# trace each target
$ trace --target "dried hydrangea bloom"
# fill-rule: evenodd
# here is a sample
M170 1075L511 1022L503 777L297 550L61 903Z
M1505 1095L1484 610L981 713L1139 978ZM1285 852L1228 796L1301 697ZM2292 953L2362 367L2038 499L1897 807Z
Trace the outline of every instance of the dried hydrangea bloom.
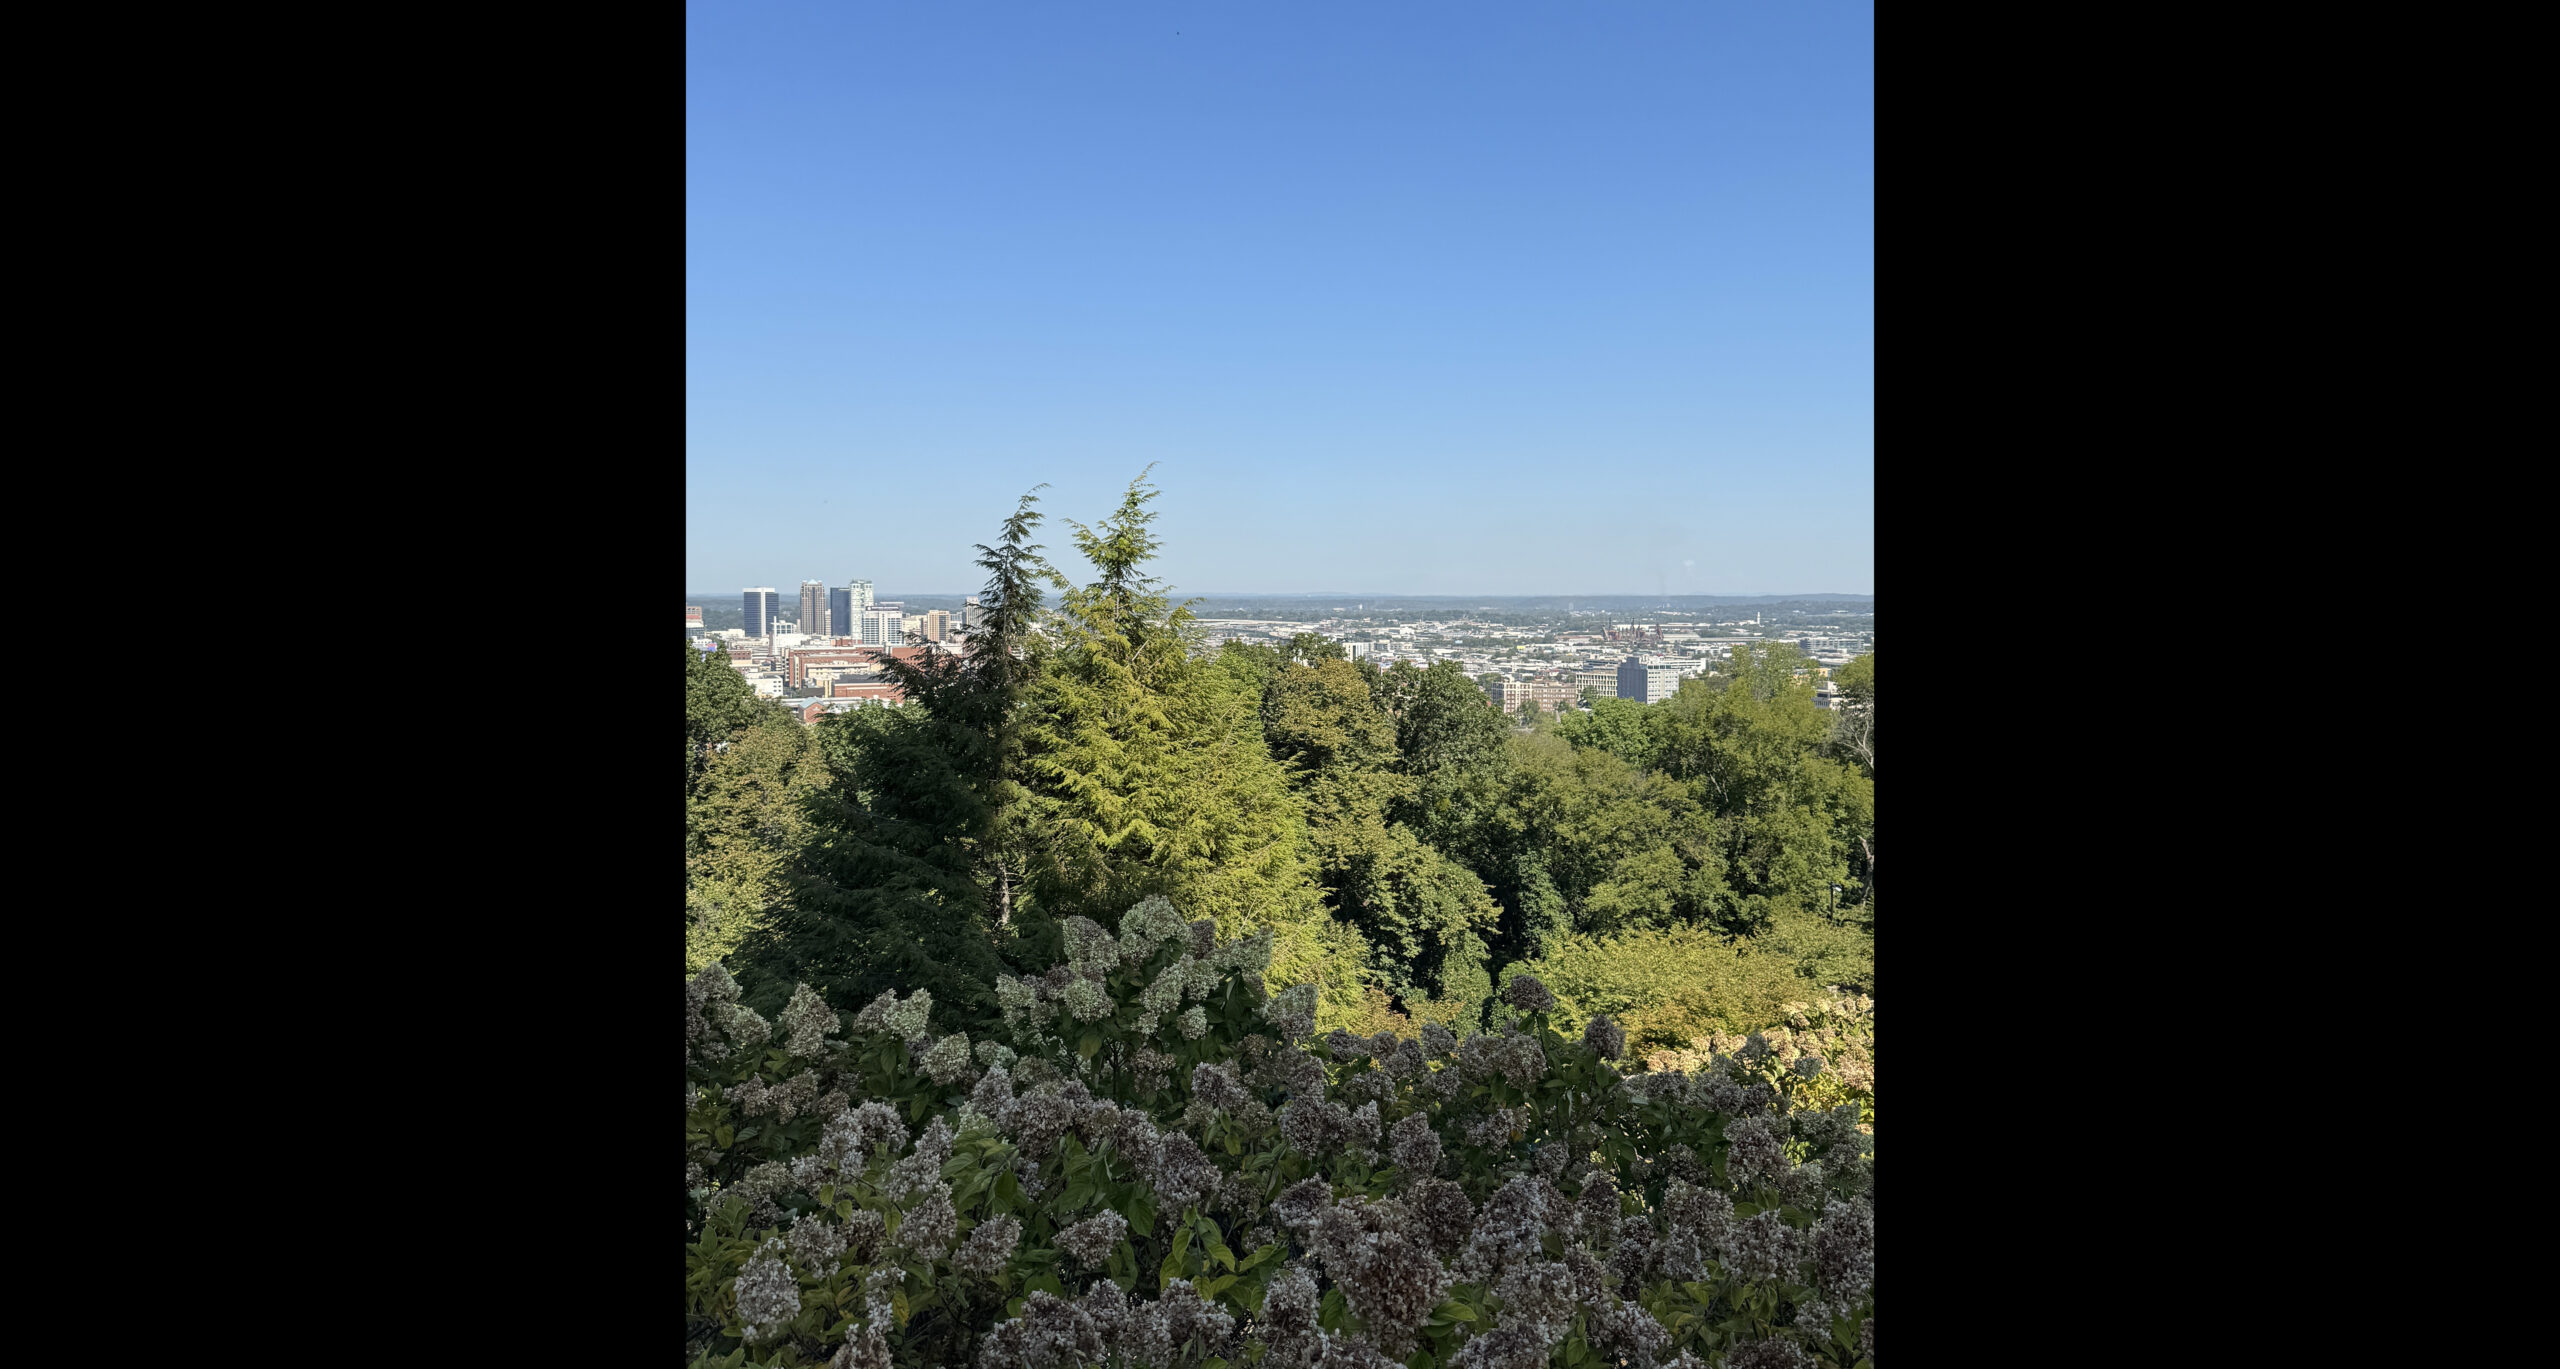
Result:
M978 1223L953 1257L953 1266L962 1273L984 1278L1002 1271L1010 1261L1019 1243L1021 1225L1018 1219L1010 1215L996 1215Z
M1540 1174L1551 1181L1561 1177L1569 1157L1569 1153L1563 1144L1555 1141L1549 1141L1537 1145L1532 1152L1533 1163Z
M1826 1193L1826 1167L1818 1160L1791 1167L1779 1178L1778 1188L1787 1201L1801 1207L1811 1207L1817 1205Z
M901 1247L923 1260L938 1260L947 1252L957 1235L957 1216L948 1182L936 1181L935 1186L928 1190L923 1200L907 1213L897 1232L898 1241Z
M1140 1094L1150 1094L1161 1090L1169 1084L1175 1058L1157 1050L1150 1044L1141 1047L1131 1059L1131 1072L1134 1085Z
M1429 1059L1447 1059L1458 1049L1458 1040L1454 1033L1440 1023L1428 1022L1423 1025L1419 1034L1419 1047Z
M1503 1002L1525 1013L1550 1013L1558 1005L1555 997L1536 977L1525 973L1515 975L1502 991L1501 997Z
M841 1022L835 1013L813 989L804 983L798 984L777 1023L784 1033L786 1053L797 1058L818 1055L828 1046L825 1037L841 1031Z
M1510 1181L1488 1199L1478 1217L1467 1245L1457 1258L1456 1271L1465 1282L1489 1283L1513 1262L1536 1257L1550 1224L1546 1195L1553 1190L1535 1176L1521 1176Z
M788 1245L791 1262L797 1269L813 1277L823 1278L832 1273L848 1242L844 1229L816 1214L807 1214L795 1221L788 1232Z
M1868 1293L1874 1283L1874 1220L1872 1210L1862 1202L1842 1202L1829 1208L1813 1237L1813 1252L1817 1284L1826 1292L1851 1305Z
M1375 1200L1364 1198L1335 1204L1322 1213L1315 1224L1310 1246L1356 1316L1360 1317L1383 1351L1399 1358L1412 1352L1414 1330L1446 1296L1450 1283L1448 1272L1434 1255L1403 1204L1393 1199Z
M1392 1161L1409 1182L1432 1175L1437 1169L1442 1149L1441 1141L1424 1112L1413 1112L1400 1120L1392 1127L1390 1152Z
M1076 1306L1042 1289L1028 1294L1018 1316L1000 1324L981 1338L979 1369L1069 1369L1106 1359L1110 1351L1090 1316Z
M1256 1326L1266 1347L1265 1362L1302 1363L1313 1352L1319 1308L1319 1293L1315 1282L1302 1270L1292 1265L1275 1275L1268 1287Z
M1613 1175L1605 1171L1596 1171L1586 1177L1575 1204L1582 1214L1583 1228L1597 1240L1613 1239L1617 1221L1622 1211L1622 1201Z
M887 1031L896 1038L910 1041L927 1036L927 1023L933 1000L929 990L917 989L887 1014L885 1027Z
M1605 1015L1595 1015L1586 1026L1583 1036L1583 1045L1596 1052L1601 1059L1612 1060L1620 1058L1624 1050L1624 1032Z
M1194 1066L1191 1077L1191 1088L1194 1099L1214 1111L1233 1111L1246 1100L1247 1095L1231 1064L1204 1063Z
M1191 1137L1181 1131L1163 1135L1160 1158L1140 1175L1166 1203L1178 1206L1198 1200L1214 1190L1220 1177L1219 1172Z
M1181 1004L1185 982L1184 963L1176 962L1162 970L1140 995L1139 1006L1146 1015L1159 1018L1174 1011Z
M1874 1316L1871 1312L1861 1325L1859 1331L1859 1347L1862 1358L1872 1361L1874 1354Z
M1462 1188L1452 1181L1436 1178L1421 1178L1407 1188L1404 1200L1413 1217L1415 1231L1423 1237L1435 1252L1445 1257L1457 1255L1473 1232L1474 1213Z
M1214 919L1204 919L1190 922L1187 928L1189 935L1188 951L1192 956L1205 960L1211 957L1217 946L1217 929Z
M997 1003L1008 1029L1020 1037L1037 1029L1043 1018L1040 999L1033 982L1007 975L999 975L995 984ZM861 1018L856 1018L856 1029L862 1029Z
M882 1330L876 1326L867 1326L851 1332L846 1344L827 1363L829 1369L892 1369L893 1359Z
M1775 1187L1788 1171L1789 1164L1780 1134L1766 1119L1754 1117L1737 1122L1727 1128L1726 1135L1730 1145L1726 1161L1727 1172L1737 1186L1746 1190L1757 1187Z
M1391 1101L1397 1096L1396 1082L1393 1076L1383 1071L1372 1070L1356 1074L1346 1081L1336 1093L1341 1101L1375 1103Z
M1706 1250L1720 1256L1730 1238L1734 1209L1730 1197L1719 1189L1697 1187L1675 1179L1665 1190L1662 1206L1668 1227L1694 1235Z
M1814 1363L1794 1340L1774 1339L1746 1342L1735 1347L1724 1359L1725 1369L1810 1369Z
M1402 1081L1418 1079L1429 1072L1429 1066L1421 1045L1414 1041L1401 1042L1392 1055L1382 1058L1383 1069L1390 1077Z
M1190 1281L1176 1278L1168 1283L1159 1299L1132 1310L1123 1349L1131 1363L1150 1366L1172 1366L1187 1343L1197 1339L1204 1351L1203 1359L1218 1354L1234 1329L1234 1318L1201 1298Z
M885 991L871 1001L853 1017L851 1027L855 1033L875 1033L889 1030L889 1017L898 1007L898 993L893 989Z
M1128 1295L1110 1279L1097 1279L1089 1286L1086 1293L1074 1303L1075 1308L1090 1319L1107 1344L1118 1340L1126 1330L1132 1310Z
M1014 1103L1011 1075L1003 1066L993 1066L976 1082L969 1099L968 1108L1001 1126L1006 1113Z
M957 1032L943 1038L927 1051L921 1063L924 1072L937 1084L947 1087L968 1082L974 1071L971 1062L971 1042L966 1032Z
M1514 1264L1495 1286L1494 1294L1502 1302L1501 1321L1537 1325L1550 1347L1561 1342L1569 1331L1575 1307L1574 1277L1562 1263L1537 1261Z
M1208 1028L1206 1013L1202 1006L1193 1005L1177 1021L1178 1030L1186 1039L1198 1040L1205 1034Z
M1534 1324L1505 1320L1466 1342L1449 1362L1453 1369L1546 1369L1552 1347L1543 1334L1542 1328Z
M954 1133L943 1117L937 1115L931 1119L923 1133L916 1139L914 1152L891 1167L883 1182L883 1190L891 1201L901 1201L910 1194L941 1182L940 1173L942 1167L950 1158Z
M1671 1333L1636 1303L1618 1302L1596 1307L1586 1320L1587 1337L1594 1345L1602 1348L1608 1360L1647 1365L1670 1344Z
M1425 1095L1445 1103L1455 1099L1464 1086L1464 1080L1459 1070L1452 1068L1438 1071L1424 1077L1419 1083L1419 1090Z
M715 1041L726 1018L726 1009L737 1002L739 991L736 982L723 965L716 963L706 967L686 984L686 1037L688 1046L703 1044L719 1045L719 1052L704 1051L711 1058L725 1058L727 1048Z
M1117 959L1124 966L1134 968L1142 964L1164 946L1188 947L1191 942L1191 929L1171 902L1159 894L1142 900L1121 915Z
M866 1317L872 1325L884 1327L892 1322L894 1311L894 1294L898 1285L904 1281L906 1270L896 1266L885 1266L873 1270L866 1276L862 1285Z
M1090 980L1076 979L1067 985L1062 995L1062 1000L1070 1014L1080 1021L1093 1021L1109 1015L1114 1008L1109 995L1102 986Z
M1127 1222L1118 1212L1106 1209L1092 1217L1061 1229L1053 1239L1056 1247L1089 1270L1101 1270L1126 1234Z
M884 1215L873 1209L858 1208L842 1225L847 1255L857 1263L870 1262L886 1244L886 1228Z
M1337 1061L1345 1061L1366 1055L1366 1042L1342 1028L1335 1028L1322 1039L1320 1046L1327 1056Z
M1284 1226L1294 1231L1307 1231L1333 1202L1331 1189L1324 1179L1311 1177L1301 1180L1285 1189L1272 1203L1272 1216Z
M1091 1101L1090 1093L1081 1083L1069 1080L1047 1090L1025 1094L1017 1099L1009 1115L1000 1119L1025 1159L1043 1160L1049 1157L1062 1136L1080 1119L1085 1105Z
M1321 1098L1325 1091L1325 1069L1319 1060L1304 1051L1292 1047L1273 1050L1248 1077L1256 1087L1284 1091L1290 1099Z
M1312 1033L1317 1001L1317 988L1313 983L1293 986L1265 1000L1261 1008L1263 1018L1272 1024L1280 1038L1285 1041L1295 1041Z
M1761 1282L1794 1275L1804 1256L1803 1234L1785 1225L1776 1211L1764 1211L1733 1226L1725 1268L1734 1278L1747 1282Z
M1808 1344L1820 1349L1829 1345L1833 1339L1832 1324L1840 1310L1818 1297L1798 1306L1792 1325Z
M1564 1247L1561 1259L1571 1278L1574 1299L1595 1308L1605 1304L1616 1281L1596 1257L1579 1245L1568 1244Z
M745 1339L751 1343L768 1341L780 1335L789 1322L798 1315L801 1305L799 1285L783 1258L784 1245L780 1239L768 1238L750 1258L735 1281L736 1303Z

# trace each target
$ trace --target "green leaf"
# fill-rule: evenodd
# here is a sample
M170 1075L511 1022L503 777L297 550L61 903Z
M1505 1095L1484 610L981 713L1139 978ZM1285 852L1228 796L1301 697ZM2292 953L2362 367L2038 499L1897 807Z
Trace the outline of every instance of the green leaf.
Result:
M1089 1060L1097 1053L1101 1043L1100 1034L1093 1032L1087 1032L1079 1043L1078 1052L1080 1057Z
M1074 1212L1093 1196L1095 1190L1091 1184L1079 1181L1068 1188L1058 1204L1058 1209L1062 1212Z
M1472 1323L1478 1320L1476 1312L1464 1303L1452 1300L1443 1304L1434 1311L1435 1316Z
M1128 1204L1123 1213L1132 1231L1141 1236L1151 1235L1154 1229L1156 1210L1151 1197L1139 1197Z

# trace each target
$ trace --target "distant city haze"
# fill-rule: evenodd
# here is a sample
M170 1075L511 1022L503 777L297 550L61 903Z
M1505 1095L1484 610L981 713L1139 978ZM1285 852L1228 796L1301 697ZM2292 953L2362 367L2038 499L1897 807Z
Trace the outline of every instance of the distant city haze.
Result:
M986 579L972 560L1025 490L1043 482L1041 543L1070 579L1090 578L1064 520L1100 521L1151 462L1162 549L1150 567L1180 595L1871 595L1873 591L1873 6L1355 4L1031 6L777 5L748 1L687 7L686 578L689 596L775 585L791 610L803 580L871 580L886 598L974 593Z

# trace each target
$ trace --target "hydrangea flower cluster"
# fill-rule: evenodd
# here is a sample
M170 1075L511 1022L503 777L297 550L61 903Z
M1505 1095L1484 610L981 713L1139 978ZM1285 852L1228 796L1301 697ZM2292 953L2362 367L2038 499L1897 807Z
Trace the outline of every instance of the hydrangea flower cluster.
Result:
M1059 965L996 984L1000 1022L933 1035L929 994L882 993L847 1021L804 985L771 1025L740 1005L737 985L717 966L688 980L688 1356L707 1366L742 1346L757 1362L856 1369L1197 1369L1205 1364L1520 1369L1564 1363L1650 1369L1873 1363L1874 1190L1871 1098L1838 1095L1848 1064L1872 1060L1872 1003L1813 1005L1754 1037L1715 1041L1684 1069L1626 1069L1627 1032L1605 1015L1558 1034L1555 997L1531 974L1511 975L1482 1030L1315 1034L1315 987L1268 992L1269 936L1221 943L1213 926L1148 899L1110 928L1069 918Z

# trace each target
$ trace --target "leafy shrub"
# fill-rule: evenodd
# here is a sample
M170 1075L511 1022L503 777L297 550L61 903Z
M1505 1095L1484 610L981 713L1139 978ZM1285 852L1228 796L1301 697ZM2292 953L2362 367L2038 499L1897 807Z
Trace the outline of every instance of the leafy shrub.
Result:
M1463 1040L1428 1022L1416 1038L1335 1031L1315 1041L1316 989L1264 990L1271 934L1227 942L1152 897L1124 915L1116 935L1080 917L1065 924L1064 960L1039 977L998 981L1004 1041L933 1032L931 995L885 993L848 1020L804 986L771 1023L742 1005L725 970L711 967L687 984L687 1349L694 1365L1066 1369L1070 1366L1527 1369L1531 1367L1873 1364L1873 1159L1852 1115L1796 1109L1793 1076L1746 1083L1724 1072L1620 1074L1625 1036L1605 1015L1559 1034L1557 1001L1534 977L1512 977L1490 1029Z
M1709 1071L1737 1079L1793 1087L1798 1107L1826 1110L1853 1103L1859 1107L1862 1127L1871 1135L1874 1118L1874 1004L1870 998L1836 988L1818 1000L1786 1004L1784 1023L1747 1036L1716 1032L1695 1039L1685 1048L1654 1051L1645 1057L1646 1068L1659 1071Z
M1748 1032L1783 1019L1786 1004L1815 990L1788 957L1768 953L1751 941L1735 943L1709 927L1691 926L1568 939L1556 952L1534 963L1536 972L1559 998L1558 1023L1568 1031L1578 1030L1592 1016L1606 1014L1643 1048L1680 1047L1709 1032Z

